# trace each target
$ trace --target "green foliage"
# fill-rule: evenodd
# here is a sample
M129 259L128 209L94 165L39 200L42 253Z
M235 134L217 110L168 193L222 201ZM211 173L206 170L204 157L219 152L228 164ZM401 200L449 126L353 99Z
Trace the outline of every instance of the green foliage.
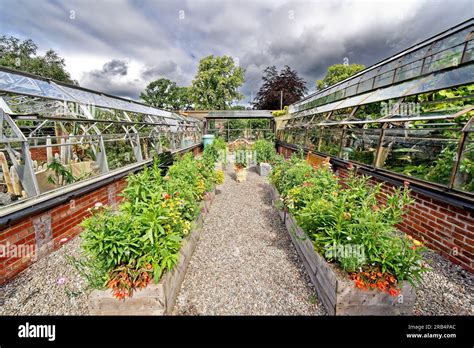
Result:
M329 260L337 262L346 272L369 271L376 267L383 273L391 274L400 282L406 280L414 284L420 280L420 273L424 271L421 261L421 247L414 245L411 239L399 235L396 231L395 225L401 222L408 206L412 201L407 188L397 188L393 194L383 193L381 184L369 185L369 177L358 175L351 170L350 177L343 181L337 178L326 165L315 170L303 159L293 156L290 160L274 166L270 179L282 196L284 203L308 237L312 240L316 250ZM346 248L362 247L355 252L339 255L333 251L342 246Z
M348 65L344 64L336 64L329 67L325 76L322 80L316 80L317 89L321 90L337 83L355 74L360 71L365 69L365 66L360 64L352 64Z
M0 37L0 66L18 70L48 78L58 81L77 84L77 82L72 80L69 73L65 69L65 61L54 50L50 49L42 56L37 55L38 46L30 39L22 41L12 36L7 37L5 35Z
M192 104L189 93L189 87L178 87L175 82L170 81L169 79L162 78L148 84L145 89L140 95L140 98L150 105L159 108L169 110L185 110L190 109Z
M182 239L190 232L191 224L198 212L198 203L203 197L205 192L212 189L218 178L215 173L212 157L207 155L195 160L191 154L186 154L170 167L167 175L163 177L157 162L150 168L145 168L142 172L129 176L127 186L123 192L124 201L116 211L100 206L93 209L93 214L81 224L84 228L82 246L85 252L87 262L82 262L93 287L110 287L118 299L130 296L135 288L146 286L149 280L149 272L157 283L164 272L171 270L176 263Z
M232 103L237 100L241 100L244 96L237 91L244 82L244 69L235 65L233 59L227 56L217 57L210 55L200 60L197 73L195 78L192 82L191 93L191 99L194 101L195 109L214 110L221 110L228 109Z
M274 160L276 156L275 144L272 142L265 140L261 139L263 140L257 140L253 145L253 149L256 153L256 159L257 163L263 163L261 162L269 163L273 163Z

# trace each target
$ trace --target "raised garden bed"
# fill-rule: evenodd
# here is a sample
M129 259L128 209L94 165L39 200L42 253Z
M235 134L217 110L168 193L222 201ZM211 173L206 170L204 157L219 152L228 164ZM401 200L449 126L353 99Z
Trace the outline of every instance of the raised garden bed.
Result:
M178 257L178 261L171 271L164 274L161 278L158 284L151 284L141 290L136 291L132 297L121 300L114 298L111 289L103 290L95 290L90 294L89 301L89 305L90 313L96 315L167 315L172 313L176 300L186 273L187 268L202 230L203 222L215 196L215 190L206 194L204 199L200 204L200 214L193 223L190 233L183 241Z
M333 264L329 263L314 250L313 244L296 222L292 215L284 210L281 206L279 194L275 187L271 185L271 199L279 214L286 226L288 232L310 278L316 289L319 298L330 315L396 315L411 314L415 301L415 290L408 282L404 282L399 295L394 297L386 293L375 290L362 290L355 287L353 281L341 270Z

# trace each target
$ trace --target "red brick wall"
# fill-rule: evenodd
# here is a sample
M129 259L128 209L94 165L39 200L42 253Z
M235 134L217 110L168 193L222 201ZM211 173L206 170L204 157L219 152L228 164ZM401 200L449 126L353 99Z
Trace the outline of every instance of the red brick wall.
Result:
M406 215L404 221L397 226L399 230L411 235L415 238L424 241L428 247L436 251L446 258L468 270L474 273L474 213L416 192L412 192L411 196L415 201ZM384 182L382 190L387 193L392 193L395 187L391 183ZM339 177L347 177L348 174L346 168L334 168ZM287 157L291 156L292 150L280 146L278 152ZM370 182L374 184L382 181L372 178Z
M30 151L32 160L36 160L39 162L46 162L47 160L47 150L44 146L43 148L31 148ZM60 151L60 148L58 147L52 147L53 157L57 152L59 155Z

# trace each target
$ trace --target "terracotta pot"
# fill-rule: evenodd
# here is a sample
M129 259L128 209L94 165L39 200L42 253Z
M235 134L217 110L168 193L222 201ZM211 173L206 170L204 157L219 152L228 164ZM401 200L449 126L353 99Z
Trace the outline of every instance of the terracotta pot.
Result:
M237 182L241 182L246 181L247 175L247 169L245 168L235 168L236 178Z

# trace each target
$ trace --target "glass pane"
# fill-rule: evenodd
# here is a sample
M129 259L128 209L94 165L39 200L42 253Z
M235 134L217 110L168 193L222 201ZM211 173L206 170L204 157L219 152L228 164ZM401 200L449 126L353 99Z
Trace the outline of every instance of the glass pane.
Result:
M363 164L370 165L374 163L376 152L380 137L380 129L347 129L344 135L342 146L342 152L341 156L343 159L355 161Z
M129 139L121 139L117 137L113 136L114 137L107 137L104 140L105 147L109 169L112 170L117 169L136 162L136 159L134 155L134 150Z
M379 88L379 87L391 84L393 79L394 73L394 71L392 70L379 75L375 78L374 88Z
M318 151L327 154L335 156L339 156L339 150L342 138L342 129L331 128L321 130L321 136L320 140L318 144Z
M419 60L405 65L401 67L396 70L395 78L395 82L399 82L408 79L415 77L421 74L422 60Z
M424 74L440 70L449 67L453 66L457 66L461 61L462 54L464 46L465 45L461 45L456 47L442 51L431 56L426 58L423 70L423 74Z
M0 71L0 90L16 93L61 100L75 101L70 97L68 96L58 88L45 81L7 72Z
M463 151L460 160L458 171L457 171L454 183L454 188L473 193L474 191L474 140L473 133L469 133L467 137L465 142Z
M460 135L460 129L453 129L447 122L446 126L441 125L435 126L425 122L418 122L409 129L390 129L386 130L379 160L378 166L395 172L440 184L448 185L455 159L456 151Z
M464 58L463 62L468 62L474 60L474 40L470 40L467 45L466 52L465 50Z
M411 94L417 94L439 89L447 88L449 87L471 83L474 81L474 64L469 64L450 70L431 75L423 79L421 83L417 82L414 88L410 88L408 92ZM410 81L406 83L413 82Z
M364 92L372 89L373 82L373 78L369 78L369 79L363 81L359 83L359 86L357 90L357 93L362 93Z

